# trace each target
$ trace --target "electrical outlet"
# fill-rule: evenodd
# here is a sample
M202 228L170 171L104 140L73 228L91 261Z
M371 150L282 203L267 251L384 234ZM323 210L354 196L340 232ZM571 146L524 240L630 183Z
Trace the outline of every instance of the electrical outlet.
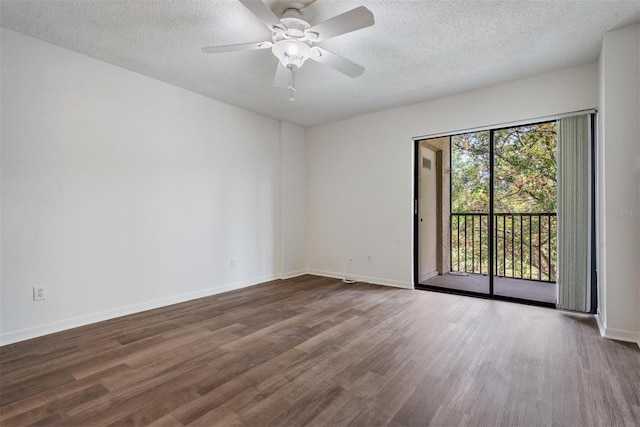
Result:
M372 261L372 256L370 253L367 258L367 260L370 264Z
M231 261L231 267L233 268L237 268L237 260L236 258L232 258Z
M33 300L36 301L44 300L46 299L46 295L45 288L42 286L34 286L33 289Z

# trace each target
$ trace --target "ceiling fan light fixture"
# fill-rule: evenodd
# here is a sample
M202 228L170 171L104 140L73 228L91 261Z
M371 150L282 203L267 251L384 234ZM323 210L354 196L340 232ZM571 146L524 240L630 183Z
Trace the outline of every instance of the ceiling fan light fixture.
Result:
M298 68L302 66L306 60L312 56L312 52L311 48L307 43L294 39L286 39L279 41L273 45L272 50L273 54L277 57L282 65L287 68Z
M295 85L295 71L303 65L307 59L326 65L352 78L360 76L364 71L364 67L313 44L317 42L365 28L374 25L374 17L370 10L363 6L357 7L341 14L312 26L302 17L299 9L291 8L286 9L280 17L276 16L264 0L238 0L272 32L271 41L252 42L229 45L202 47L204 53L218 53L271 48L273 54L279 62L274 81L274 87L284 86L284 80L289 74L289 83L287 88L290 92L290 101L294 101ZM310 0L301 9L306 8L316 0Z

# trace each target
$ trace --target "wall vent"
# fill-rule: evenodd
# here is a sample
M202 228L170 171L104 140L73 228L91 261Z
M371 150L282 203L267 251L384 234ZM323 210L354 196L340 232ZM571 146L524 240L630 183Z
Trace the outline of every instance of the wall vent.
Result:
M423 157L422 160L422 164L423 168L430 169L431 169L431 160Z

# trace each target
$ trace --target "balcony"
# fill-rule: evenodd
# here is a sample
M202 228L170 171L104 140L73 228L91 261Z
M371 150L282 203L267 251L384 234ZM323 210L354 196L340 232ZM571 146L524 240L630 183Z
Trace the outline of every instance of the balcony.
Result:
M493 215L494 279L494 294L503 296L552 304L556 302L556 283L557 261L556 246L557 224L556 213L543 212L541 213L497 213ZM423 284L432 286L443 287L471 292L488 293L489 255L489 213L452 213L450 217L450 272L429 279Z

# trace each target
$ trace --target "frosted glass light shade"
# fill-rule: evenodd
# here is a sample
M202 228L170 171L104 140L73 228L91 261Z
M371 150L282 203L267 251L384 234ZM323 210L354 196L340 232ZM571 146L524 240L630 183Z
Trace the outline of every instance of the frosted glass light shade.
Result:
M292 39L287 39L276 42L272 48L273 54L278 58L282 65L288 68L299 68L312 54L310 46L307 44L298 40Z

